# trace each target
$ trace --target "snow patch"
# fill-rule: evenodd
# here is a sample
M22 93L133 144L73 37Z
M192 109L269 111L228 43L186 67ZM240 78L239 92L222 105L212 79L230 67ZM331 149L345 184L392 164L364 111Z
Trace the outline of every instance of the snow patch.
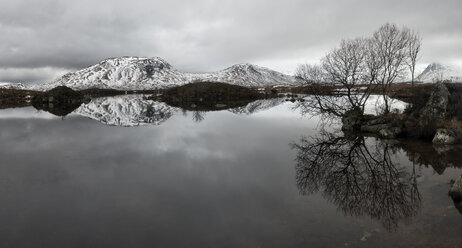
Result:
M454 82L462 82L462 69L454 66L444 65L437 63L433 63L429 65L428 65L424 71L416 78L416 81L426 83L435 83L435 82L448 80Z
M26 88L24 84L20 83L14 83L0 82L0 89L24 89Z

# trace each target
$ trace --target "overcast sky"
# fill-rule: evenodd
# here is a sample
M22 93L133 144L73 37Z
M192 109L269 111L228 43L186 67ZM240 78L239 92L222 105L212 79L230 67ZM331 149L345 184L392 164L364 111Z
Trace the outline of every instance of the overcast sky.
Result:
M250 62L291 74L298 63L312 63L317 62L326 52L337 45L342 38L352 38L369 35L385 22L391 22L400 26L405 25L420 32L423 38L423 50L421 66L433 62L462 65L462 0L345 0L341 1L319 0L286 0L282 1L244 0L99 0L0 0L0 81L31 82L52 80L66 72L80 69L95 64L106 58L124 56L162 57L179 70L194 72L204 72L222 69L237 63Z

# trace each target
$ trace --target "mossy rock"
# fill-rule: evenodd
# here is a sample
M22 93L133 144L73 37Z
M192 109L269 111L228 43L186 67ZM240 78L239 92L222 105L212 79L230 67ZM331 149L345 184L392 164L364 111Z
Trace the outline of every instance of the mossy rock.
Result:
M364 122L364 116L362 112L358 109L353 109L346 112L345 113L342 118L342 130L345 131L360 131L362 123Z

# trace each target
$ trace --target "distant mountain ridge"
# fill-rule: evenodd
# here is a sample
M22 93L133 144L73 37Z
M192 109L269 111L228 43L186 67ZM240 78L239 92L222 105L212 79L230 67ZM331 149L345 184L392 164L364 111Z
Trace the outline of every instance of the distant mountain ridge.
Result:
M178 86L197 81L205 81L220 82L251 87L261 87L279 85L299 85L300 83L295 77L283 74L270 69L250 64L238 64L217 72L207 73L188 73L180 71L171 66L168 62L158 57L151 58L135 57L120 57L107 59L97 64L78 71L69 73L49 83L33 86L40 90L48 90L57 86L64 85L77 90L93 88L127 90L144 90L161 89Z
M462 82L462 69L454 66L445 65L438 63L433 63L428 65L424 71L418 76L417 75L416 81L426 83L433 83L439 81L445 81L458 82Z
M12 83L4 82L0 82L0 89L26 89L26 86L24 84L20 83Z
M49 90L57 86L64 85L76 90L90 89L92 88L126 90L144 90L163 89L200 81L219 82L250 87L261 87L281 85L288 86L297 86L303 83L296 78L267 68L251 64L237 64L220 71L208 73L189 73L180 71L176 69L166 61L159 57L148 58L142 57L120 57L118 58L109 58L95 65L80 70L75 72L68 73L52 82L40 84L28 84L0 83L0 88L15 89ZM424 71L415 78L416 82L429 83L446 80L454 82L462 82L462 69L454 66L443 65L439 63L433 63L428 65Z

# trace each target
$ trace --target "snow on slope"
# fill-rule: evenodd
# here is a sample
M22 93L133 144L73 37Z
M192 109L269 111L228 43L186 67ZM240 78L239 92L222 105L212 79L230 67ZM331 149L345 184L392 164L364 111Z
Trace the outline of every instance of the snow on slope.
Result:
M0 89L25 89L25 88L24 84L20 83L12 83L0 82Z
M427 83L435 83L433 82L448 80L454 82L462 82L462 69L452 66L444 65L437 63L433 63L429 65L428 65L424 71L416 78L416 81Z
M161 88L172 86L188 80L184 74L172 68L170 64L160 58L148 58L126 57L105 60L100 63L78 71L69 73L51 83L40 85L40 89L47 90L57 86L64 85L77 90L93 88L108 89L108 88L126 90L139 90Z
M168 119L173 116L174 112L178 111L178 108L172 107L164 103L144 99L144 95L126 95L122 96L94 98L87 104L83 104L72 113L75 114L90 118L101 122L107 125L119 126L123 126L127 127L132 126L149 125L159 125Z
M69 73L58 79L50 83L33 86L37 90L48 90L57 86L64 85L77 90L93 88L107 89L134 90L162 89L174 86L178 86L197 81L212 81L221 82L245 86L259 87L277 85L296 85L300 83L293 77L265 68L249 64L239 64L218 72L197 74L189 73L185 73L177 70L164 60L158 57L152 58L128 57L121 57L104 60L100 63L76 72Z
M243 86L258 87L268 86L283 85L300 85L300 82L292 76L286 75L273 70L255 65L249 64L237 64L221 71L213 73L195 74L188 74L196 80L210 81L217 82L221 82Z

